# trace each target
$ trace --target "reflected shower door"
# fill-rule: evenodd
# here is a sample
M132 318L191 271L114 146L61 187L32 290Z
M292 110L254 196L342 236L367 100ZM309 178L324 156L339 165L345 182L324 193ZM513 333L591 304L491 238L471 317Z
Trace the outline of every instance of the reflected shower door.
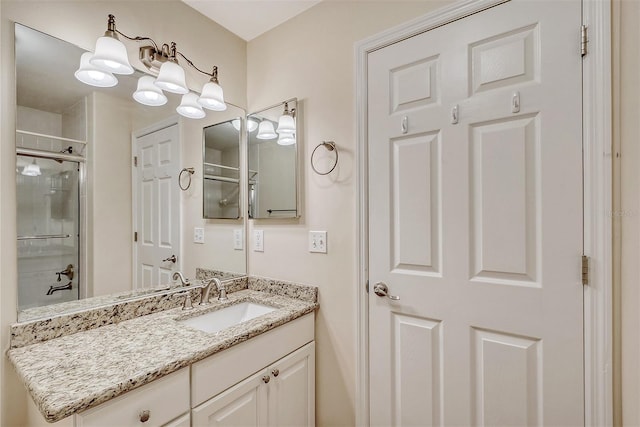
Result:
M18 309L20 310L79 299L79 220L80 216L79 183L79 166L78 162L57 160L18 155L16 171L17 199L18 261Z

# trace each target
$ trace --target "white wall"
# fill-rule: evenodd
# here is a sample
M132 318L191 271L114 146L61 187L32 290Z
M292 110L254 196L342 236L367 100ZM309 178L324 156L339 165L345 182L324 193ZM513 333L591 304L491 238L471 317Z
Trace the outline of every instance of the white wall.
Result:
M16 321L16 220L15 203L7 202L15 199L15 70L13 22L18 22L70 42L88 50L93 50L96 40L106 29L107 14L115 14L118 28L124 32L135 35L149 35L161 43L176 42L180 50L201 67L219 66L219 76L227 100L243 105L246 101L246 45L244 41L177 0L167 0L151 2L105 0L101 1L20 1L2 0L0 7L1 54L0 59L1 123L0 184L3 200L0 210L0 272L0 322L1 354L6 351L9 340L9 324ZM26 391L17 378L5 356L0 361L0 426L22 425L26 414ZM189 70L186 76L192 88L199 89L207 78ZM195 145L201 148L202 134L191 133L190 153L199 158L200 148L193 152ZM129 48L130 60L135 67L142 69L133 43ZM191 266L191 276L196 266ZM117 229L118 234L126 230Z
M298 119L303 131L298 134L302 159L303 211L301 220L251 220L250 228L264 229L264 253L249 251L249 270L251 274L301 282L319 286L320 308L316 318L317 359L316 398L317 425L355 425L356 347L356 201L354 47L355 42L446 4L433 1L325 1L248 43L247 55L248 73L248 104L250 113L294 96L300 100L302 114ZM311 150L323 140L334 140L340 151L340 164L330 176L319 176L313 173L308 164ZM328 254L311 254L307 252L309 230L328 230Z
M640 53L638 49L640 9L640 2L628 0L614 1L613 85L614 91L614 151L621 155L614 158L614 220L615 240L614 267L621 268L614 277L615 321L615 335L618 344L614 361L616 409L622 411L622 416L616 412L617 425L634 426L640 425L640 304L640 190Z

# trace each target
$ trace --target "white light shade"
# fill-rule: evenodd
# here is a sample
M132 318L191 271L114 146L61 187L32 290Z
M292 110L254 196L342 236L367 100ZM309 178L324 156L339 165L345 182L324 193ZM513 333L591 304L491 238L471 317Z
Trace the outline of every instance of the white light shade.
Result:
M294 133L296 129L295 124L294 118L288 114L283 114L279 119L277 133L282 134L290 134Z
M248 132L252 132L256 130L258 127L258 123L255 119L251 118L248 118L246 122L246 124Z
M279 136L275 133L273 123L268 120L263 120L259 125L258 129L258 133L255 138L262 139L273 139Z
M115 38L104 36L97 39L95 52L93 56L90 60L91 64L105 71L117 74L132 74L134 71L133 67L129 64L126 48L122 42Z
M162 89L172 93L181 94L187 94L189 90L186 84L186 81L184 69L176 63L171 61L167 61L161 65L157 79L155 81L155 85Z
M285 145L283 146L292 145L296 143L296 141L295 134L291 133L284 133L286 134L281 134L277 142L280 145Z
M163 93L161 89L154 84L154 77L145 75L138 80L137 89L133 94L133 98L138 102L144 105L153 106L160 106L167 103L167 98Z
M231 121L233 127L238 131L240 131L241 127L241 120L239 119L235 119Z
M110 73L104 71L94 66L89 62L93 54L90 52L84 52L81 57L79 69L73 74L77 79L82 82L89 85L99 87L114 87L118 82L117 78Z
M21 174L27 176L39 176L41 175L41 171L39 166L36 162L35 158L32 163L25 166L22 171Z
M194 93L190 92L184 95L183 95L181 103L176 109L179 114L185 117L194 119L198 119L202 118L206 116L206 114L202 108L197 102L198 96Z
M201 106L210 110L217 111L224 111L227 107L224 100L223 90L219 84L210 81L203 86L202 92L198 100L198 102Z

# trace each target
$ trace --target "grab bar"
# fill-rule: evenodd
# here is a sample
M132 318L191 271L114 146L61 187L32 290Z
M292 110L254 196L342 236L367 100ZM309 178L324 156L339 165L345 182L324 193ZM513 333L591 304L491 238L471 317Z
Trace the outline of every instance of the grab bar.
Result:
M57 235L46 235L24 236L18 236L17 239L18 241L25 240L37 240L54 239L58 239L69 238L70 236L69 234L63 235L65 234L59 234Z

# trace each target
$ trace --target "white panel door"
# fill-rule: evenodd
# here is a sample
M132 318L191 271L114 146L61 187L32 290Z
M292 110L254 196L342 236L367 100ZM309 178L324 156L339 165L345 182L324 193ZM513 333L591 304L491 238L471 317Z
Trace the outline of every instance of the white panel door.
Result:
M580 276L582 230L581 59L579 49L581 2L572 0L556 2L515 0L416 36L368 55L369 300L370 412L371 425L473 425L496 426L583 425L583 292ZM376 283L384 283L395 300L373 293Z
M171 273L176 265L170 261L163 261L175 254L179 261L180 249L180 195L177 180L180 168L179 164L180 150L178 124L171 126L137 138L137 156L138 160L137 171L136 229L138 233L136 272L136 288L147 288L171 283Z

